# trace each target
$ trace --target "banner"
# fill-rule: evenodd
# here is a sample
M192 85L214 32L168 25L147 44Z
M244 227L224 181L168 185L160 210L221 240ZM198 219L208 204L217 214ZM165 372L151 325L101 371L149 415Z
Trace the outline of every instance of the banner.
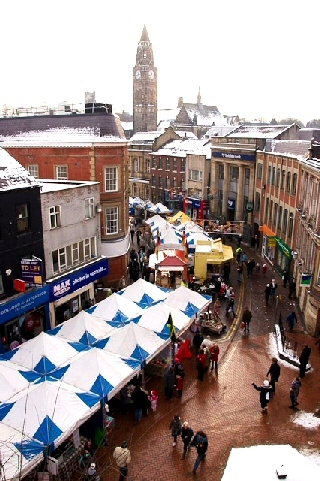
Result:
M21 279L30 285L37 285L42 286L42 259L21 259Z

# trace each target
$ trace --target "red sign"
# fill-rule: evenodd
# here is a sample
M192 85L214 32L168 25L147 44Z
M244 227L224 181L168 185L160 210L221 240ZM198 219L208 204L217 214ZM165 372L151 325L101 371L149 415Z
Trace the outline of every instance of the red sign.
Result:
M18 292L26 292L26 282L22 280L18 279L14 279L13 282L14 289Z

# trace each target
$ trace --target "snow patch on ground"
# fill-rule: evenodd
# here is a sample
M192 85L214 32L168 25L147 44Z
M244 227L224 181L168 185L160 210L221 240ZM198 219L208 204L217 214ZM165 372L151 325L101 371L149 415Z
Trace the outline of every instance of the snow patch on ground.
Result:
M320 418L316 417L314 413L310 413L302 411L297 411L292 417L293 422L303 427L311 429L315 429L319 427L320 425Z

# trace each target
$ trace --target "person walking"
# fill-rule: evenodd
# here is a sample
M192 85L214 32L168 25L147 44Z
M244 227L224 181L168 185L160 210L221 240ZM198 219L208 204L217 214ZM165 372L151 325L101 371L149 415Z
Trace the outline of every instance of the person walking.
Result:
M181 435L184 447L181 459L185 459L186 455L190 445L192 439L194 435L194 431L189 426L187 421L185 421L182 426L181 433Z
M276 295L276 290L278 286L275 280L276 279L272 279L270 286L271 289L270 294L270 298L271 298L275 299Z
M271 292L271 288L270 284L267 284L265 290L265 299L266 305L268 305L270 297Z
M170 400L172 399L174 391L175 379L175 374L174 370L172 366L171 366L167 368L167 369L164 376L164 383L165 397Z
M191 446L195 446L197 450L197 457L194 464L192 474L195 475L198 468L201 462L202 461L206 458L206 454L208 447L208 442L207 435L201 430L196 433L191 443Z
M249 329L252 318L252 314L248 307L249 306L246 306L242 316L242 321L241 321L244 325L244 332L249 332Z
M237 262L240 262L241 260L241 256L243 251L241 247L239 246L236 250L236 258Z
M247 264L247 276L250 277L252 276L253 272L254 269L256 264L254 259L251 259Z
M290 388L290 395L291 405L289 406L291 409L295 409L297 405L299 405L298 399L300 391L300 388L302 384L300 379L301 378L297 377L292 381Z
M181 436L182 426L179 414L174 416L170 423L169 429L171 430L171 434L173 438L173 441L172 446L175 447L177 442L177 438L180 434Z
M146 404L145 395L145 393L140 389L142 388L138 385L137 384L131 394L132 404L133 402L134 417L137 422L140 423L142 419L142 414Z
M288 298L291 299L291 298L295 298L296 294L296 283L294 278L291 278L289 282L289 294Z
M278 382L280 375L281 369L279 364L278 363L278 359L274 357L272 357L272 362L266 375L268 377L270 374L270 386L271 384L273 394L275 394L275 386L276 382Z
M243 276L243 266L242 262L238 262L237 267L238 278L237 279L238 282L242 282Z
M113 453L113 457L115 460L116 464L119 469L120 473L119 481L123 481L127 479L128 473L128 465L130 464L131 460L131 454L126 441L125 441L121 444L122 445L115 448Z
M267 406L269 402L270 398L270 393L272 389L270 385L268 380L263 380L263 385L259 386L256 383L252 382L252 384L255 389L260 392L260 403L262 411L263 414L267 414Z
M285 269L284 269L282 277L283 283L283 287L286 288L287 288L287 284L289 279L289 274L287 270Z
M262 267L263 278L264 277L266 277L267 267L268 266L264 263Z
M211 372L214 368L216 374L218 374L218 367L219 351L219 347L217 343L214 343L212 347L210 348L211 360Z
M207 364L206 363L206 354L205 354L203 349L200 349L198 354L196 357L196 366L198 374L197 377L198 380L203 381L204 375L206 368Z
M306 344L303 348L301 353L299 357L299 361L300 365L299 366L300 376L301 378L305 376L306 370L311 352L311 348Z
M290 331L292 331L294 327L294 323L297 323L297 317L294 311L293 311L287 316L287 320L289 327Z

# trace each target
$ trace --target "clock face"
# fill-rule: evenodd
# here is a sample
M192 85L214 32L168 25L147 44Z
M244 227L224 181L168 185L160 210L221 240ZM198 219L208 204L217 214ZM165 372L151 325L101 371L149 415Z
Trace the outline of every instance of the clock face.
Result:
M152 79L150 80L154 79L154 74L153 70L149 70L148 75L149 79Z
M141 72L138 70L137 69L135 76L136 74L136 79L140 79L141 77Z

